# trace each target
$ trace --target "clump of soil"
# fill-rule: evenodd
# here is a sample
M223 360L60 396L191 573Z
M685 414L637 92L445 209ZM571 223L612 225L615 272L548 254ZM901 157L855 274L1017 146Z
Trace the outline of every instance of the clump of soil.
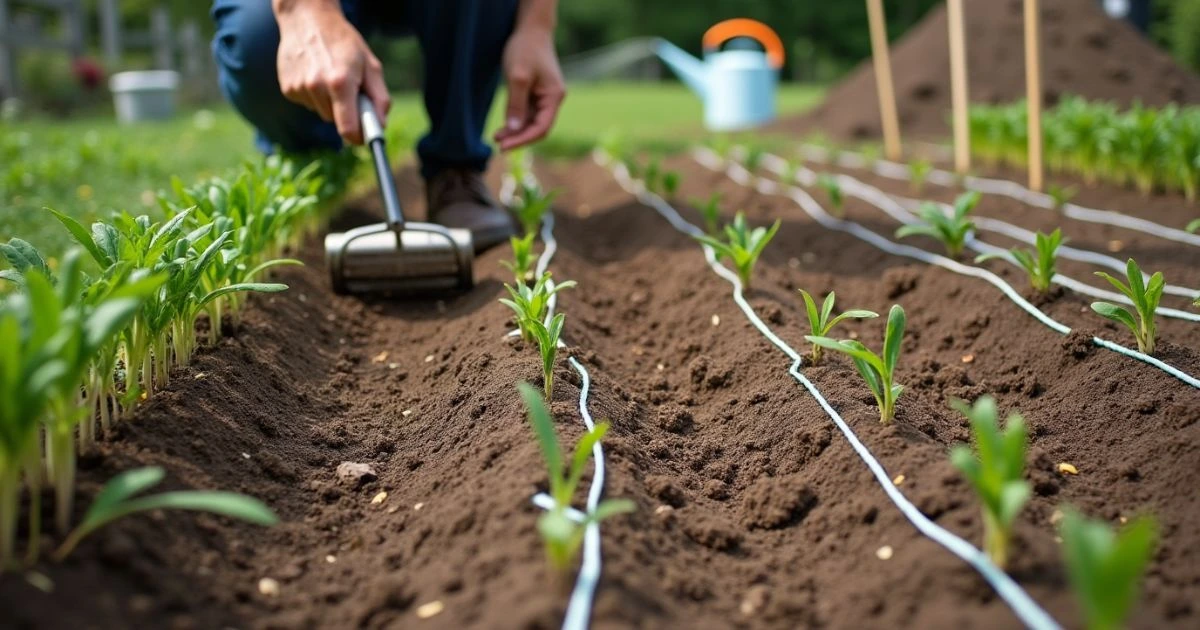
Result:
M1200 78L1181 67L1128 23L1108 17L1094 0L1058 0L1042 3L1043 100L1051 106L1063 95L1075 94L1094 99L1112 100L1126 106L1137 100L1150 106L1200 101ZM947 19L944 5L933 9L926 18L891 46L891 56L901 130L905 136L944 136L949 132L950 82ZM1022 0L964 0L964 23L968 61L969 98L973 103L1006 103L1025 97L1023 6ZM778 130L803 133L818 132L837 140L861 139L880 135L880 121L874 71L869 58L831 91L822 105L807 114L777 123Z

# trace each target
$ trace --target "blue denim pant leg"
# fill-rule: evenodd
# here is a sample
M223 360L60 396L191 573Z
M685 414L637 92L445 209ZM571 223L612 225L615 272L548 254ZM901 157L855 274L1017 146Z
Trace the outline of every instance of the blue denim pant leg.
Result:
M513 28L518 0L411 0L403 4L376 4L363 0L342 0L343 9L351 23L368 35L376 32L387 35L416 34L424 53L424 101L432 126L417 148L426 178L448 166L460 166L483 170L492 152L483 137L487 116L498 84L503 48ZM335 127L310 111L282 97L275 64L280 35L268 0L215 0L212 12L217 28L213 45L222 91L239 112L257 129L256 145L267 153L276 145L290 151L340 148L342 144Z

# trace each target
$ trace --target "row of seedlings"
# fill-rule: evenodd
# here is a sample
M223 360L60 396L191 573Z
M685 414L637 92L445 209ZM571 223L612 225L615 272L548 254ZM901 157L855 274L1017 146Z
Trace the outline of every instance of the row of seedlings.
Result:
M35 564L42 548L41 499L43 487L53 487L55 528L61 539L54 558L63 559L84 537L112 520L141 511L168 508L210 511L263 525L275 523L273 511L255 499L230 493L192 491L142 495L165 476L157 466L122 472L105 486L81 521L73 526L77 450L90 448L100 431L131 415L139 402L167 384L172 367L187 365L196 349L196 319L207 311L211 341L220 336L222 313L237 319L247 293L286 290L286 285L258 281L272 266L297 262L277 257L322 221L322 202L340 191L352 166L346 156L305 163L276 156L242 169L231 179L216 178L187 190L176 181L173 192L160 198L167 218L161 221L122 212L86 227L64 213L50 210L78 244L58 260L49 259L26 241L15 237L0 247L9 267L0 276L9 285L0 306L0 400L0 571ZM28 496L28 539L25 557L18 559L16 541L23 494Z
M1068 576L1089 628L1120 628L1137 601L1140 579L1153 554L1156 537L1155 520L1148 516L1136 518L1117 531L1102 520L1090 520L1069 506L1063 506L1060 530ZM1000 427L995 399L985 395L973 402L953 401L951 407L969 420L974 445L956 444L948 454L952 463L962 473L979 498L984 529L983 550L998 568L1007 566L1012 525L1031 495L1030 483L1024 478L1027 438L1022 416L1013 412ZM805 362L813 366L822 360L822 348L847 355L876 401L882 425L892 422L904 386L895 380L906 324L905 309L896 304L889 310L880 351L876 353L856 339L837 339L830 335L836 324L847 319L872 319L879 314L856 308L834 315L835 295L831 291L820 304L807 291L799 290L812 334L804 336L813 346ZM779 226L748 228L742 212L720 233L692 234L699 242L711 248L719 261L731 263L742 287L749 287L755 263ZM720 215L712 198L700 208L706 217Z
M517 190L510 204L522 227L522 235L510 237L512 260L500 262L513 273L513 284L504 284L509 297L498 300L512 311L518 334L526 347L536 347L541 359L542 389L525 382L518 383L517 387L527 409L529 422L547 468L548 488L547 501L540 503L546 508L537 521L537 530L542 539L549 564L557 572L567 573L573 568L589 528L612 516L635 511L636 505L629 499L590 500L598 495L602 478L603 454L599 444L611 426L606 420L592 424L570 451L564 453L554 427L554 420L547 404L554 396L554 373L559 349L565 346L562 336L566 315L555 311L558 292L575 287L575 281L555 282L546 268L554 251L552 225L547 215L556 193L543 191L526 169L526 159L512 159L510 177ZM572 506L590 459L594 457L597 471L586 509L578 510ZM586 627L589 615L586 610L576 609L574 597L563 627ZM534 254L534 241L543 226L542 235L547 247L540 258ZM588 421L586 385L580 393L580 409ZM572 360L572 365L588 383L588 376L583 366ZM586 585L589 595L581 600L590 605L592 582ZM577 588L584 586L583 568Z

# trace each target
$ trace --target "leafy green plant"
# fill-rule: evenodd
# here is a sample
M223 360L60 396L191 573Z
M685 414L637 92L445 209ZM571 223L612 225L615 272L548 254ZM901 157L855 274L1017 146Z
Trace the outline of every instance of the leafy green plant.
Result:
M550 272L545 272L531 287L522 280L517 280L516 287L505 285L511 299L500 299L499 301L514 311L516 323L520 330L522 339L529 343L535 341L533 323L542 323L547 314L551 297L563 290L577 286L573 280L553 284Z
M751 145L746 148L745 155L743 162L743 167L747 170L752 173L756 172L760 167L766 152L763 147L756 145Z
M721 198L721 193L718 191L712 193L707 200L692 199L689 203L699 211L703 218L705 227L705 233L714 237L720 234L721 210L720 206Z
M707 235L693 237L711 248L722 258L728 258L733 264L744 289L750 289L753 270L759 257L766 246L776 234L781 225L781 221L777 219L769 228L761 227L750 229L743 212L738 211L735 216L733 223L725 226L725 241Z
M895 234L897 238L919 235L929 236L942 242L946 249L947 255L957 259L962 253L967 237L975 228L975 223L967 217L979 202L980 196L975 190L959 195L954 202L952 214L947 215L934 203L926 202L921 205L918 213L925 223L905 225L896 230Z
M673 198L677 192L681 181L681 176L679 172L672 170L668 170L663 173L661 179L661 185L664 196L668 198Z
M1200 219L1196 219L1187 224L1185 230L1190 233L1195 233L1200 230Z
M160 482L164 476L164 470L158 467L145 467L124 472L111 479L96 497L81 521L69 534L53 556L62 561L83 540L98 529L116 520L138 513L167 509L202 511L229 517L263 526L272 526L278 522L276 515L262 502L242 494L218 491L175 491L141 497L137 496Z
M1026 272L1030 279L1031 286L1036 290L1043 293L1049 291L1052 279L1057 273L1056 269L1057 251L1063 242L1060 227L1056 229L1048 235L1038 231L1035 236L1036 250L1032 251L1026 248L1013 247L1008 252L1012 259L1020 265ZM977 263L996 258L1001 258L1004 254L983 254L975 258Z
M553 375L554 367L562 331L565 321L565 314L559 313L553 316L548 323L544 323L540 320L531 320L527 322L531 334L537 342L540 355L542 359L544 391L547 399L552 401L554 384Z
M537 527L544 543L548 560L555 569L562 571L569 569L582 543L586 525L596 523L616 515L636 511L636 505L628 499L607 499L601 502L594 511L586 514L582 523L569 517L568 512L594 447L608 431L610 425L603 421L581 437L574 450L570 462L565 462L550 413L542 397L535 388L526 383L519 383L518 389L528 410L528 417L548 470L549 490L554 506L539 516Z
M799 291L804 301L812 335L818 337L827 337L835 325L844 320L855 318L860 319L875 318L879 315L873 311L857 309L849 310L831 318L832 313L835 303L835 294L832 290L824 299L822 305L819 310L815 301L807 291L800 289ZM812 364L819 364L821 357L821 346L814 343L811 356Z
M1157 526L1151 517L1135 518L1116 533L1107 522L1088 519L1069 507L1065 511L1060 527L1063 550L1071 585L1083 610L1087 629L1092 630L1120 630L1138 598L1142 575L1153 556L1157 535Z
M909 163L909 172L910 184L914 193L919 194L922 192L928 176L932 170L933 166L928 160L922 159L916 159Z
M1165 285L1165 281L1162 272L1155 272L1146 282L1141 269L1131 257L1127 262L1127 284L1104 272L1095 272L1097 276L1102 277L1133 302L1135 312L1131 313L1127 308L1106 302L1092 302L1091 307L1095 312L1108 319L1123 324L1130 329L1136 340L1140 351L1147 354L1153 354L1156 346L1156 329L1155 316Z
M894 372L897 365L906 324L906 316L903 308L898 305L893 305L889 312L883 343L882 356L875 354L858 340L845 340L841 341L821 336L805 336L809 342L827 349L843 353L849 356L875 398L879 409L881 422L886 424L894 418L896 403L904 388L894 382Z
M534 240L537 235L531 232L519 237L515 236L509 237L513 255L512 261L501 261L501 264L513 273L516 282L526 282L531 279L536 260L534 249Z
M1052 206L1055 211L1062 211L1066 204L1070 202L1076 195L1078 191L1076 187L1070 186L1062 186L1055 184L1049 184L1047 188L1047 193L1050 197L1053 205Z
M826 173L821 173L817 179L817 184L825 193L833 210L833 214L839 218L844 215L844 198L842 189L838 179L836 177Z
M967 478L981 502L984 527L984 550L996 565L1002 568L1007 565L1012 526L1017 515L1031 496L1030 483L1023 478L1025 462L1027 435L1023 418L1017 413L1010 414L1006 420L1004 429L999 428L996 402L991 396L983 396L971 406L960 400L953 401L952 406L968 418L976 448L958 444L949 452L952 463Z
M558 191L545 192L539 187L523 181L518 181L518 194L514 196L514 204L513 211L522 227L525 234L536 234L540 227L545 213L549 210Z

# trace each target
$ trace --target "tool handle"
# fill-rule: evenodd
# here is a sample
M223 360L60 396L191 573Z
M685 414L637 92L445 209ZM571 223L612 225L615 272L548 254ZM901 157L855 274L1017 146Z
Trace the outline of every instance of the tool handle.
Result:
M371 152L377 180L381 193L387 215L387 221L389 228L398 233L403 230L405 221L401 208L391 167L387 156L382 123L370 99L364 94L360 93L357 99L364 139Z

